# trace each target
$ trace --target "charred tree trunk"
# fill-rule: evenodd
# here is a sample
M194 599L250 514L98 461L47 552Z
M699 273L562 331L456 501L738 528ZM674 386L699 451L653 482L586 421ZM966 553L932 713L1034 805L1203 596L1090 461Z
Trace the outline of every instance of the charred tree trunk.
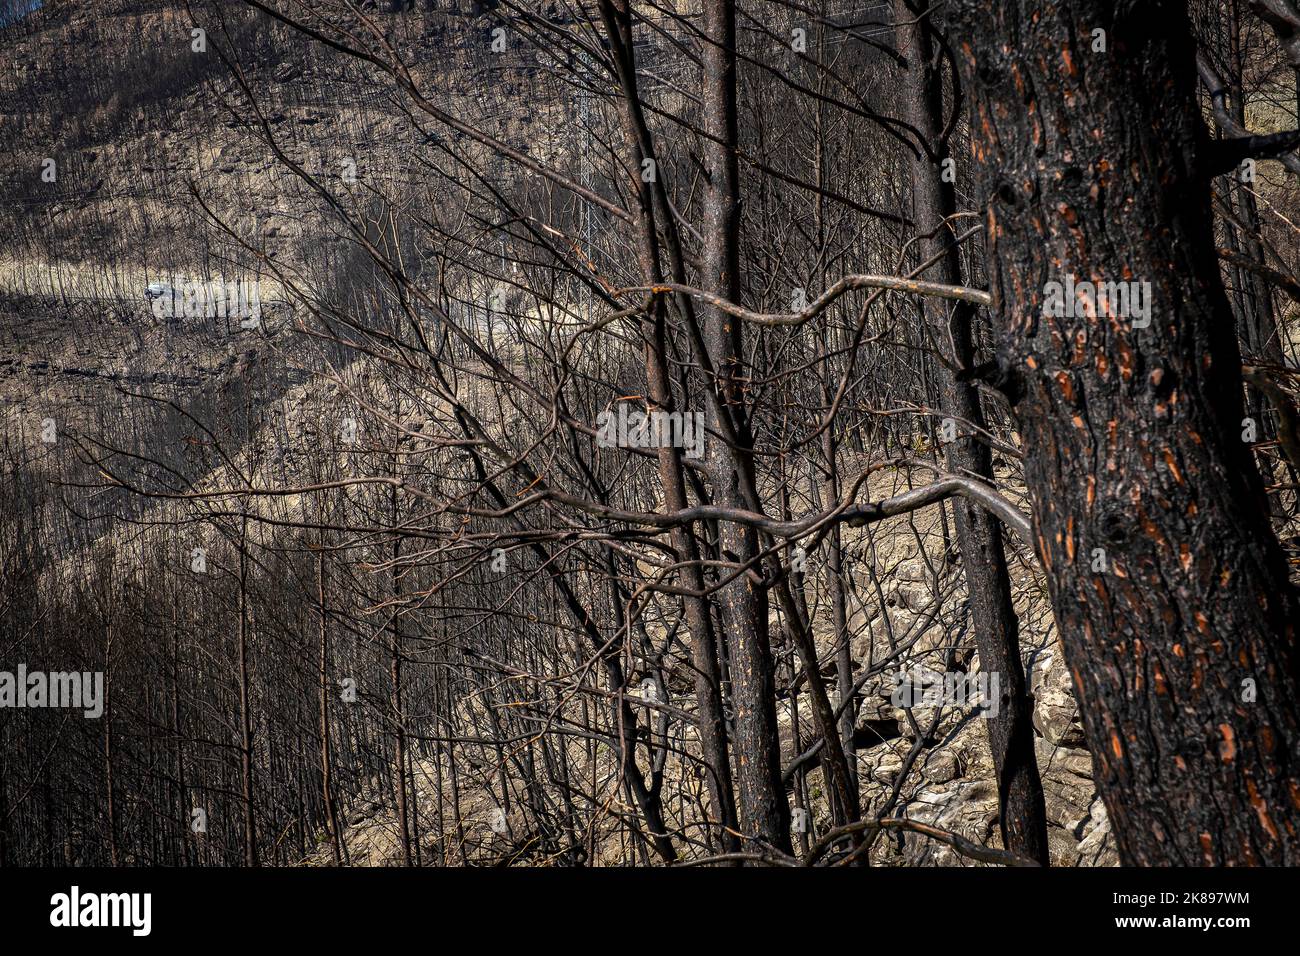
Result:
M248 613L247 550L247 516L242 516L239 544L239 578L238 661L241 778L243 802L244 860L246 867L258 866L256 839L253 755L253 740L251 716L247 622Z
M767 593L750 579L762 567L755 566L719 590L719 602L727 634L736 720L735 733L740 825L744 833L787 853L791 852L789 808L782 785L772 657L769 642ZM702 152L707 176L701 287L732 302L739 301L740 281L739 233L740 223L735 9L732 0L706 0L703 9L703 127L707 138ZM716 375L716 399L712 404L707 456L714 504L731 508L744 507L743 489L750 481L752 439L743 397L741 324L719 308L707 305L702 311L707 354ZM751 563L759 552L755 531L731 522L719 522L719 548L725 560L739 564Z
M1019 645L1019 633L1000 525L991 513L963 498L952 503L980 665L985 672L998 674L1000 698L996 713L985 721L998 782L1001 838L1005 848L1044 864L1048 862L1047 826L1043 792L1036 762L1029 701ZM914 219L921 260L939 259L923 278L951 285L963 284L959 250L950 223L956 211L954 188L941 174L944 146L942 75L936 65L928 0L894 0L898 50L908 61L908 82L904 101L907 120L921 138L911 162ZM987 425L974 384L957 381L950 368L937 368L941 410L953 418L958 437L946 449L948 471L995 483L989 446L976 434ZM926 321L938 341L951 341L952 359L960 368L975 365L972 325L974 308L967 302L950 303L927 297L923 306Z
M392 684L390 701L394 730L394 748L391 771L393 780L403 864L408 867L413 865L407 786L407 747L403 690L403 638L399 623L401 587L398 575L401 556L401 536L395 529L392 543L390 585L392 601L390 624L390 677ZM390 494L392 528L399 528L398 491L394 486ZM395 449L395 463L401 456Z
M178 818L181 822L180 829L182 842L181 861L191 866L196 859L190 826L192 820L185 761L185 738L181 721L180 698L181 670L179 618L177 604L172 605L172 662L170 706L171 710L171 725L173 737Z
M106 795L105 806L110 864L115 867L119 865L118 825L116 811L114 766L115 758L113 745L112 668L113 625L105 621L103 726L102 745L105 773L105 785Z
M1184 5L1170 2L1008 0L995 6L964 0L956 6L966 87L973 97L972 136L987 209L987 249L993 302L1003 321L997 380L1015 404L1027 450L1026 477L1035 515L1035 536L1093 756L1096 780L1114 824L1122 859L1129 864L1294 864L1300 861L1300 712L1296 629L1300 608L1269 521L1258 474L1239 433L1243 407L1240 357L1212 240L1204 130L1196 104L1194 52ZM1143 327L1140 285L1126 307L1117 290L1107 303L1063 291L1071 275L1079 282L1149 283L1149 327Z
M317 592L319 621L318 686L319 725L322 796L326 813L326 822L331 842L332 854L335 866L342 865L340 846L342 837L334 794L332 775L330 720L328 706L329 691L328 676L328 627L325 597L324 546L322 541L317 557Z

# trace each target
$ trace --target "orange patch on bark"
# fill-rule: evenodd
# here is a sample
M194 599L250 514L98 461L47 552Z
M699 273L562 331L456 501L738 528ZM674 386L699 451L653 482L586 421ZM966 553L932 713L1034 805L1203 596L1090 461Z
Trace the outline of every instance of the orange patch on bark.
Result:
M1163 548L1168 547L1168 542L1160 531L1158 526L1145 514L1143 514L1140 521L1140 525L1151 540L1155 541Z
M1177 465L1171 450L1167 448L1163 450L1163 454L1166 464L1177 483L1181 485L1184 481L1182 474Z
M1121 740L1117 732L1112 731L1111 740L1112 751L1113 751L1117 759L1123 759L1123 748Z
M1057 382L1063 396L1066 400L1072 402L1074 396L1072 383L1069 374L1064 371L1059 371L1055 377Z
M1255 810L1261 825L1275 841L1279 839L1279 834L1269 814L1267 803L1259 793L1253 780L1247 780L1247 787L1251 803Z
M1219 750L1221 758L1225 763L1231 762L1234 758L1236 753L1234 734L1230 725L1225 723L1218 726L1223 740L1220 745Z
M1120 370L1121 378L1126 382L1132 380L1133 370L1133 355L1131 350L1121 342L1118 346L1117 350L1118 354L1118 365Z

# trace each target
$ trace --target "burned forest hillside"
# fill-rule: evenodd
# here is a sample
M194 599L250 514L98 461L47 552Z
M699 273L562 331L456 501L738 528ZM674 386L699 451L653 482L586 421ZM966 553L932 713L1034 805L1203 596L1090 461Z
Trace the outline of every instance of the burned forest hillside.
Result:
M1300 410L1300 53L1300 5L1276 2L600 0L0 0L0 745L0 867L1240 866L1300 864Z

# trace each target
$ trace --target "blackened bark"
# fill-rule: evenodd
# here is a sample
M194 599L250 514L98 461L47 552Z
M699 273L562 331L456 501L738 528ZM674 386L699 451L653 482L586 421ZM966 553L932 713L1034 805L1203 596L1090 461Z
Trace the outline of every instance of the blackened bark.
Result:
M1006 849L1044 864L1049 861L1044 797L1035 757L1030 708L1000 524L987 510L959 496L952 501L958 543L963 564L976 646L983 671L998 674L1000 698L996 714L985 721L998 782L1001 838ZM921 260L940 259L922 278L951 285L962 285L961 261L949 220L956 211L954 188L941 174L943 123L942 73L935 66L928 0L894 0L898 50L908 61L908 82L903 100L907 121L922 139L911 162L913 209ZM937 368L941 410L953 417L959 437L945 447L949 472L994 481L988 445L971 435L986 425L977 390L970 382L958 383L950 368ZM974 307L964 302L950 303L928 297L923 304L926 321L940 342L951 341L952 359L960 368L976 364L971 329Z
M398 623L400 592L399 573L402 537L394 533L392 545L392 568L390 576L390 585L393 603L389 628L391 636L390 676L392 684L390 703L394 730L394 746L392 772L403 864L408 867L413 865L407 789L406 782L407 748L403 691L403 636ZM390 492L391 524L393 528L399 528L398 491L395 486ZM395 461L400 462L400 453L395 449Z
M334 865L342 865L340 849L341 833L332 779L330 720L328 705L329 690L328 677L329 645L325 590L324 553L322 540L317 557L317 589L319 624L318 687L321 782L322 797L326 812L326 823L330 838Z
M114 751L112 743L113 724L112 695L112 669L111 665L113 625L105 621L103 730L102 741L104 759L106 798L105 806L107 831L111 866L119 866L119 859L114 774Z
M1184 5L1164 0L1142 2L1010 0L996 5L963 0L956 7L966 89L973 97L972 135L985 203L991 292L1005 324L1000 344L1003 373L1019 380L1017 411L1027 451L1026 476L1035 515L1035 536L1093 756L1097 783L1111 816L1123 861L1132 864L1294 864L1300 861L1300 713L1296 627L1300 608L1267 517L1258 473L1239 435L1243 404L1239 352L1213 246L1207 179L1196 154L1205 137L1196 104L1194 53ZM1099 311L1078 300L1045 314L1046 284L1072 275L1080 281L1150 282L1150 328L1139 328L1113 304ZM1107 52L1093 52L1093 29L1106 30Z
M789 830L789 808L782 785L775 703L775 685L769 639L767 594L745 573L717 592L727 636L735 712L736 775L741 831L787 853L792 852ZM739 232L740 220L736 81L735 12L733 0L706 0L703 9L703 128L707 137L703 155L707 178L700 287L735 303L739 298ZM743 397L741 359L741 325L724 312L709 305L702 310L708 356L717 376L717 400L710 411L707 457L714 503L722 507L741 508L752 443ZM754 530L728 521L719 525L719 547L727 561L752 562L759 550ZM735 447L728 447L720 436L730 437Z
M246 866L255 868L258 864L257 841L255 815L255 789L253 759L253 740L249 678L250 672L248 646L248 602L247 515L242 515L239 544L239 592L238 651L239 712L242 801L244 837L244 861Z

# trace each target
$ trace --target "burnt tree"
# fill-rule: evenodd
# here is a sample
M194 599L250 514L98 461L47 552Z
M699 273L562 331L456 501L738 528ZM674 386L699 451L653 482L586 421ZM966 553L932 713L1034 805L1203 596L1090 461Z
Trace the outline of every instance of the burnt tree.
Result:
M1259 476L1240 434L1243 405L1240 355L1212 241L1208 180L1232 162L1229 146L1210 146L1196 102L1194 51L1184 3L1012 0L994 6L965 0L957 6L959 56L973 111L972 138L986 220L991 294L1002 323L996 381L1013 401L1022 428L1036 542L1083 715L1099 785L1127 864L1294 864L1300 861L1300 706L1297 702L1297 599L1269 521ZM1130 301L1083 295L1048 309L1047 283L1149 283L1149 326Z

